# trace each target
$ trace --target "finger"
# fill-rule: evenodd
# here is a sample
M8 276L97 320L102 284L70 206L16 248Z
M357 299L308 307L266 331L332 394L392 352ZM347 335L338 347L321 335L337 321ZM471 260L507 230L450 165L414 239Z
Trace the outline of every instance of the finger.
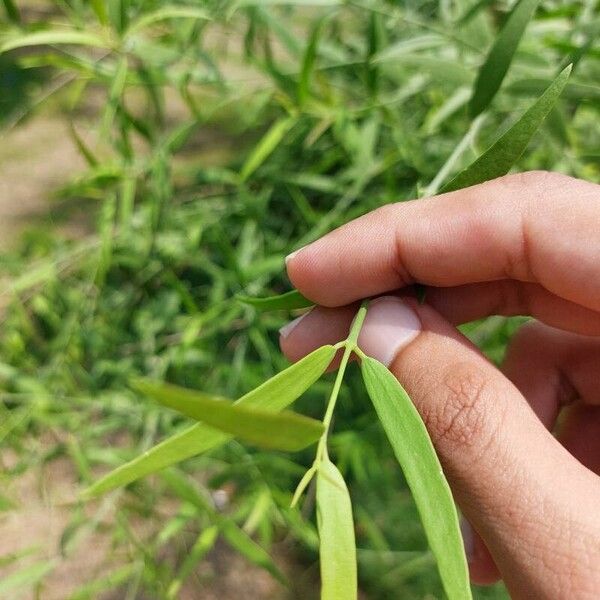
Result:
M513 338L508 348L503 367L503 372L521 392L545 426L549 429L553 428L561 408L578 400L591 404L600 404L600 339L559 330L536 322L532 322L523 326Z
M600 489L599 479L570 456L545 428L516 388L482 357L480 353L445 320L429 307L406 303L397 298L382 298L371 304L358 342L365 352L387 364L407 390L424 420L464 514L486 541L492 556L514 597L556 598L585 598L600 585L600 574L592 566L599 559L600 520L597 511Z
M585 466L595 473L600 475L600 406L590 406L579 403L570 407L560 425L558 435L565 448Z
M295 362L319 347L328 344L334 345L348 337L349 329L358 308L355 304L336 309L317 306L306 312L280 329L280 345L283 352L291 362ZM338 355L331 365L330 370L339 366L340 356Z
M461 531L467 557L470 577L472 582L478 585L489 585L498 581L502 577L492 557L490 552L482 538L474 529L472 525L463 517L461 517Z
M327 344L334 344L346 338L357 309L356 304L338 309L334 309L316 306L280 329L280 344L283 352L290 361L295 362L320 346ZM460 522L469 562L469 568L472 581L478 584L489 584L499 580L499 572L487 548L480 535L474 531L471 525L464 519ZM339 366L339 355L331 368Z
M433 307L452 323L457 325L493 315L532 315L549 325L563 329L600 336L600 312L592 311L553 295L537 284L530 284L507 280L496 282L466 285L452 288L427 288L427 304ZM356 303L336 310L318 306L285 326L279 331L282 350L291 361L296 361L321 345L338 343L346 337L356 310ZM307 318L303 327L296 329L296 325Z
M600 340L565 332L534 322L522 327L509 346L503 369L504 374L518 387L538 417L549 430L554 428L561 407L580 400L597 401L599 377L597 366L600 362ZM561 419L562 424L559 438L564 447L585 466L600 473L600 407L573 405L567 416ZM482 539L477 533L470 532L466 524L464 530L468 538L472 551L469 566L473 582L484 584L493 583L500 575Z
M523 326L510 342L503 368L504 375L516 385L546 428L553 429L561 407L575 402L580 396L581 391L596 394L596 389L589 385L597 380L597 365L600 361L600 340L573 334L548 327L538 322L533 322ZM482 539L475 532L470 540L473 552L468 564L473 580L477 583L492 583L499 578L499 571L494 572L494 565ZM574 424L569 421L570 444L581 450L590 444L589 433L583 440L573 433L581 424L578 419ZM576 457L585 465L580 452ZM588 378L593 380L582 385L583 381ZM595 433L598 439L600 432L600 427ZM469 533L465 525L465 532Z
M426 301L452 323L457 325L493 315L511 316L520 315L529 315L550 326L587 335L600 335L600 311L595 311L555 295L538 284L505 279L499 281L478 283L446 288L427 288Z
M477 186L431 198L385 206L343 226L288 257L287 267L290 280L302 293L320 305L341 306L361 298L372 296L417 282L439 287L506 279L538 283L553 294L594 310L600 310L600 239L598 232L600 225L600 186L556 174L534 172L500 178Z
M557 428L557 436L566 449L585 466L600 475L600 368L600 339L583 336L557 330L538 323L531 323L521 328L510 344L503 369L506 376L510 378L525 396L536 413L549 429Z
M597 369L590 369L590 366L597 365L600 358L597 353L600 346L600 340L562 332L535 323L523 327L512 344L507 357L508 372L514 377L524 393L541 400L533 406L549 427L554 421L558 404L570 401L573 393L570 383L567 387L557 376L557 366L565 362L569 365L568 374L573 378L574 384L590 398L590 392L600 390L593 377L590 381L586 374L591 372L596 373ZM310 320L306 317L286 336L282 336L282 348L289 358L295 359L300 357L326 342L332 343L345 338L356 308L334 310L318 307L311 312ZM471 550L469 564L473 582L484 584L498 580L498 570L485 544L478 533L474 532L465 545ZM542 383L552 382L553 386L539 389L531 383L535 380ZM550 406L548 417L543 417L543 409ZM545 398L559 398L547 403ZM465 531L468 535L469 528L465 526ZM597 444L600 436L595 437ZM549 485L550 491L555 486Z

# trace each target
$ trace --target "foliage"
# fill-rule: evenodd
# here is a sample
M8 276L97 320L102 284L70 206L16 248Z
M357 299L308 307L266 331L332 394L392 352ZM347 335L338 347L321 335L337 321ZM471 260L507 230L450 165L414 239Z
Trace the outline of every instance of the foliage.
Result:
M8 304L0 340L1 413L0 438L19 458L4 472L7 479L62 455L70 457L84 488L166 438L177 439L189 459L96 504L76 506L61 551L73 556L85 532L106 529L107 505L119 510L109 526L114 554L126 547L130 559L73 593L73 598L93 598L112 588L129 597L176 598L184 583L220 540L281 580L287 579L267 549L290 541L302 561L315 562L319 540L314 515L291 506L292 491L313 459L309 450L292 455L245 448L223 436L209 453L194 457L187 420L146 400L128 386L131 378L142 376L224 397L240 397L287 366L277 349L277 330L287 316L237 302L236 294L263 298L289 289L282 272L282 256L342 222L384 204L434 193L487 150L502 147L545 91L570 62L575 66L562 95L541 127L542 115L520 143L528 149L513 152L505 167L554 169L598 180L598 110L600 63L593 41L599 29L595 3L540 2L534 17L513 28L512 5L504 2L388 2L381 0L268 2L215 0L172 4L136 0L47 3L50 17L25 3L3 2L7 17L1 28L2 62L20 74L29 70L38 82L5 128L47 106L69 112L74 143L89 166L60 191L59 200L84 208L95 224L93 235L71 242L50 231L26 235L19 251L2 257ZM373 598L420 598L443 590L414 504L390 446L354 368L341 386L329 446L328 478L318 480L316 492L346 506L338 488L327 487L342 474L353 502L359 585ZM465 331L496 361L519 321L494 318L466 326ZM20 557L12 557L13 574L2 582L12 590L41 586L58 561L41 561L19 569ZM295 411L320 419L329 376L297 392ZM491 59L509 36L513 41L502 54L506 72L493 86L484 76ZM130 524L140 518L156 526L141 544ZM166 520L159 509L163 498L175 500L176 510ZM490 97L474 107L475 93L483 84ZM58 432L50 448L41 440L47 431ZM172 561L163 560L165 548L180 549ZM475 592L479 597L502 597L499 590ZM324 540L328 536L322 514L318 526ZM8 497L1 510L18 510ZM229 489L226 507L216 500ZM278 307L291 308L289 296Z

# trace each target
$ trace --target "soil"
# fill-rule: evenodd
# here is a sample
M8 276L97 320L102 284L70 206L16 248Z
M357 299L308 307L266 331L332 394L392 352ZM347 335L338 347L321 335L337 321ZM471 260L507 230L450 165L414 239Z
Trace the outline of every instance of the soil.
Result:
M110 538L96 532L79 539L75 550L63 557L60 550L61 538L73 514L72 504L66 501L73 498L77 487L75 474L71 462L63 458L50 461L43 469L28 469L21 477L0 478L1 496L9 498L16 503L16 508L0 512L0 580L26 565L45 560L57 560L56 565L38 592L25 588L10 590L10 600L66 600L75 589L118 566L114 554L110 552ZM55 209L52 199L56 191L85 166L70 136L67 121L58 114L40 115L4 134L0 150L0 251L10 248L27 226L36 221L53 221ZM217 545L177 596L182 600L222 600L237 598L249 600L279 600L291 597L270 575L252 565L224 545ZM86 221L72 220L60 223L62 229L76 236L86 235ZM2 558L21 551L31 552L14 566L2 567ZM0 449L0 468L16 460L9 449ZM102 600L120 600L126 596L125 590L97 596ZM291 561L280 558L282 569L289 572ZM134 600L154 600L137 594Z

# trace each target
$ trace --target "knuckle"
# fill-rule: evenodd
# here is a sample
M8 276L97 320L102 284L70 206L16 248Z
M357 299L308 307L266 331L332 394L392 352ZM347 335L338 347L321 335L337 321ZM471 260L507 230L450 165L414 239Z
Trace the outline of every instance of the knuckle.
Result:
M447 451L468 450L473 454L481 453L491 440L489 412L493 404L490 400L491 391L488 379L482 371L470 364L459 363L453 365L443 374L440 388L430 391L429 396L436 395L424 402L423 417L428 430L436 442L445 446Z

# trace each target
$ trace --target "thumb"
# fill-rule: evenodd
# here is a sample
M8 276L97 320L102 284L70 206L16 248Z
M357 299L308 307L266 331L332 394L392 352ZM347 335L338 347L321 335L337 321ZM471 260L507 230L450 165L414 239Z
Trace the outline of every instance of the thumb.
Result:
M423 418L462 511L485 541L513 597L542 598L585 598L600 586L600 578L590 561L599 560L600 520L596 515L600 491L599 480L572 457L543 426L519 391L459 332L432 309L412 301L389 296L371 302L359 339L359 345L364 352L386 364L406 389Z

